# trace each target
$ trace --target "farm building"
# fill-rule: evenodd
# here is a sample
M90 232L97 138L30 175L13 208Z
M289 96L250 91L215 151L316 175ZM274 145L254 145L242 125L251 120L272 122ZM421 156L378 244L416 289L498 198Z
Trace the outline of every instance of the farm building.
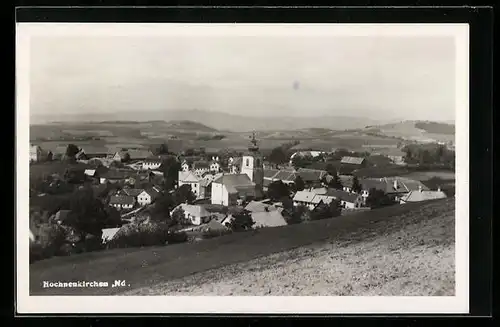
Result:
M349 165L353 165L361 167L365 165L366 161L365 162L365 158L360 157L344 156L341 160L341 164Z
M402 196L400 200L400 204L404 204L407 203L424 201L431 200L442 199L447 197L445 193L438 189L437 191L423 190L415 191L411 191L408 193Z
M133 208L136 202L135 198L133 196L119 195L115 195L110 197L109 205L116 208L118 210L126 209L130 209Z

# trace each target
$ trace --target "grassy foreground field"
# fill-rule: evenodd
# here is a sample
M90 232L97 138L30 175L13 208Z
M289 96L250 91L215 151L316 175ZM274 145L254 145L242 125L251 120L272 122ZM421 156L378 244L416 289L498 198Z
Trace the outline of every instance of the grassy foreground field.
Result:
M103 295L117 294L132 295L153 295L177 293L216 295L244 294L249 295L378 295L382 294L395 295L402 293L406 295L452 295L454 291L454 198L442 200L397 206L303 224L229 235L197 243L138 249L122 249L49 259L34 263L30 267L30 294L35 295ZM42 288L42 281L107 281L111 283L115 280L125 280L128 287L104 288Z

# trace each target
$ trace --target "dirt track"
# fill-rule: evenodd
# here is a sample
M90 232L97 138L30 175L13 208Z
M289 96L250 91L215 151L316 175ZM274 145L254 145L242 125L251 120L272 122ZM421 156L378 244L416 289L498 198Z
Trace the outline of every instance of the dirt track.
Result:
M398 296L453 296L455 291L454 239L454 210L426 210L416 213L415 219L410 215L401 218L400 222L395 221L379 227L379 231L368 232L364 230L347 235L341 239L275 254L244 263L236 264L195 274L188 277L130 291L121 295L279 295L370 296L375 295ZM425 219L416 219L418 215L423 215Z

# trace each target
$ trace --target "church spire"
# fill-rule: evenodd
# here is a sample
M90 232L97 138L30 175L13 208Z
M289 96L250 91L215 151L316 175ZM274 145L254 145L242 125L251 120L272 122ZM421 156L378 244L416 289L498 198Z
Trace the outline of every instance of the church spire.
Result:
M248 148L249 151L253 152L257 152L259 149L258 144L257 146L257 141L255 137L255 132L252 133L250 144L251 143Z

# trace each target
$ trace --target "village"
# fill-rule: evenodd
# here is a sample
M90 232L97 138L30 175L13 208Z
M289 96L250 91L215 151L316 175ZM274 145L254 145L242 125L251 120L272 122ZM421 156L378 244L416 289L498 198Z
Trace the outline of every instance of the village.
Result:
M420 181L398 176L359 178L351 173L370 165L376 168L376 164L367 163L371 157L365 158L344 150L329 154L322 151L298 151L281 160L281 164L275 164L262 154L254 134L250 140L247 151L239 154L209 155L192 151L188 153L174 153L163 143L154 151L125 149L112 153L89 148L85 149L70 145L61 148L56 156L36 145L31 145L30 158L31 165L71 162L62 175L57 173L43 176L39 181L44 187L30 187L30 205L35 208L40 200L51 202L51 194L64 192L64 185L76 186L77 190L88 189L107 211L112 210L115 217L92 235L100 234L100 247L109 247L133 228L135 232L159 221L170 221L169 230L186 235L185 240L202 240L203 235L213 237L234 231L281 226L344 215L389 205L402 205L406 203L445 198L447 194L438 187L431 189ZM75 235L75 223L70 218L72 212L71 207L62 205L60 210L43 213L50 216L47 221L66 228L66 234ZM329 164L326 169L300 168L302 160L324 161L330 155L340 158L338 170ZM385 160L395 165L405 165L403 156L385 156ZM30 234L34 243L39 238L40 229L32 223L33 229ZM88 237L82 236L68 246L74 247ZM119 246L131 246L127 240ZM133 244L144 245L139 241Z

